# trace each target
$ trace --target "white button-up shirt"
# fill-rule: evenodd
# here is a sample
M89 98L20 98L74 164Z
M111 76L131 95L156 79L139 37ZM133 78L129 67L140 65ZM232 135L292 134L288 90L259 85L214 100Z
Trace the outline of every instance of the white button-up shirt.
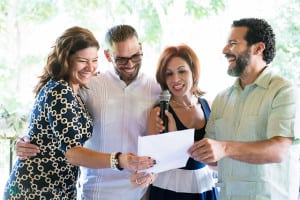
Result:
M130 152L137 153L137 142L138 136L146 135L146 130L148 117L153 106L159 100L160 88L156 81L140 73L136 79L127 86L114 71L108 71L93 78L90 82L87 89L83 89L80 94L86 105L94 120L94 128L92 137L86 142L85 147L98 151L107 153L116 152ZM131 185L129 178L132 172L126 171L117 171L110 169L92 169L81 167L80 188L82 191L82 195L85 199L104 200L136 200L141 198L145 190L134 188Z

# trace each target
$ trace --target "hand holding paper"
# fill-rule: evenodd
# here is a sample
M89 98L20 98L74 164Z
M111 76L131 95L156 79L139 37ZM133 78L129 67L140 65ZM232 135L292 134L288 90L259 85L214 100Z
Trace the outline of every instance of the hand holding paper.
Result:
M156 160L156 165L143 171L151 173L157 173L165 171L172 169L184 167L186 164L189 157L188 150L194 143L194 129L187 129L185 130L179 131L147 136L139 137L138 140L138 155L146 155L151 157Z

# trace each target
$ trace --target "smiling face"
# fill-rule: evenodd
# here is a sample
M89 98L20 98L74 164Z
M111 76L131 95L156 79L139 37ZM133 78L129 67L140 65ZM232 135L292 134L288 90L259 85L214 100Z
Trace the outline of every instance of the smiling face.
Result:
M166 70L166 83L171 93L175 96L182 96L189 95L193 92L191 92L193 85L193 76L190 67L185 60L180 57L175 57L171 58L167 65Z
M117 73L120 77L120 79L124 81L127 85L131 83L137 76L139 72L141 65L142 61L142 57L139 61L134 62L133 59L129 59L127 63L125 64L118 64L117 60L121 58L131 58L141 54L142 53L141 48L141 46L138 41L136 37L132 37L125 40L125 41L113 43L112 48L112 58L115 62L114 61L114 66Z
M76 52L72 55L70 57L70 70L69 83L75 92L77 92L79 85L86 85L90 79L94 74L98 66L98 49L95 47L90 47L83 49Z
M228 41L228 44L224 47L223 52L229 63L229 66L227 71L229 75L238 77L242 75L242 74L249 65L251 60L250 47L248 47L247 42L244 38L248 30L246 27L233 27L231 31Z

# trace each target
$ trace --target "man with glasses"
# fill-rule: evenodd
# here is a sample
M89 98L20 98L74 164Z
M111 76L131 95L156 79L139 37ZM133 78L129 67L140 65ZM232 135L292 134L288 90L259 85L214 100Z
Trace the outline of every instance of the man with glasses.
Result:
M146 135L146 126L150 110L154 104L159 98L160 88L156 82L140 72L142 61L142 46L138 40L138 35L133 27L126 25L119 25L111 28L106 34L105 39L108 49L104 52L107 59L113 63L114 69L106 72L97 76L91 80L88 89L82 91L81 95L85 102L94 119L94 130L92 138L86 144L87 147L103 152L137 152L137 142L138 136ZM132 187L129 178L132 172L126 171L116 171L109 169L104 169L100 170L94 169L82 168L80 181L82 189L82 194L86 199L109 200L131 200L140 199L143 194L142 190Z
M154 79L148 77L140 71L143 56L142 47L138 40L138 35L135 29L128 25L117 25L108 30L105 38L108 49L104 52L106 57L114 66L114 70L109 70L94 77L90 82L87 89L81 89L80 95L84 101L94 120L93 136L86 142L85 147L102 152L137 152L137 142L138 136L146 135L146 126L149 114L152 107L159 98L160 88ZM82 167L79 184L82 199L95 200L139 200L143 196L144 190L132 186L129 179L132 172L124 170L102 169L101 170ZM21 148L17 148L17 155L24 157L30 154L25 154ZM17 141L17 147L22 143Z

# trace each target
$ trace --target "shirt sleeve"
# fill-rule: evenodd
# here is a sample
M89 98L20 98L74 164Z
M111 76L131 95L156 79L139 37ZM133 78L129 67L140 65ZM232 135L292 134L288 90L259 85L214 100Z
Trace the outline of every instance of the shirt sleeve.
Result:
M49 91L48 97L46 101L47 106L49 123L54 135L54 138L58 141L60 145L60 149L65 153L69 149L75 146L82 146L80 141L79 124L79 118L76 100L72 94L71 89L63 85L59 85L52 89L54 90Z
M216 139L215 126L216 110L215 110L217 102L216 99L218 98L216 97L213 102L212 105L212 106L209 118L206 125L205 132L206 130L205 137L212 139Z
M297 94L296 98L297 96L296 109L296 116L294 125L294 129L296 136L295 140L295 144L300 144L300 88L298 88L296 94Z
M299 132L295 132L296 115L297 105L297 99L296 92L295 88L288 84L283 87L280 88L273 100L268 121L268 128L267 130L269 139L270 138L276 136L288 137L292 137L295 139L299 139Z

